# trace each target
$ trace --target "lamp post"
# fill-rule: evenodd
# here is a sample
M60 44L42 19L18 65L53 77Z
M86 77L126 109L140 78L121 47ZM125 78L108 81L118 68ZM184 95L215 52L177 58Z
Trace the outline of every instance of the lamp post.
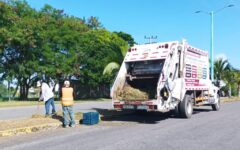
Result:
M149 40L149 44L153 43L152 42L152 40L157 39L157 36L154 37L154 36L149 37L145 36L144 37L144 38Z
M211 16L211 35L210 50L211 66L211 80L214 81L214 57L213 59L214 52L213 54L214 50L214 33L213 35L214 31L214 23L213 18L214 20L214 15L219 12L226 8L235 6L233 4L229 4L231 5L228 5L215 11L206 12L204 11L197 11L194 13L204 13Z

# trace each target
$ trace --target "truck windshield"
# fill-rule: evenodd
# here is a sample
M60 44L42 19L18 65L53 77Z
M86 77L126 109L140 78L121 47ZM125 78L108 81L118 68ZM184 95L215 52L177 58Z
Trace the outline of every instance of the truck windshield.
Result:
M128 70L128 74L130 74L134 76L143 75L159 75L161 72L163 67L164 61L165 60L146 60L148 61L144 61L130 62L129 65Z

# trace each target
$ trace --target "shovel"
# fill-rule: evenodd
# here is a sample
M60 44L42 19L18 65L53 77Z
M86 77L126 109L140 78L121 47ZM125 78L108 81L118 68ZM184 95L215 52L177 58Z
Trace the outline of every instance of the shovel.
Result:
M36 114L39 115L40 105L40 101L38 101Z

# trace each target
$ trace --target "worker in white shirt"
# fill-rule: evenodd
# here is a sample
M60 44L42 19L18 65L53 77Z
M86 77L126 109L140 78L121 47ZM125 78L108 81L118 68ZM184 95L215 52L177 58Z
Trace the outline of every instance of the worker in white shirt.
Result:
M54 94L52 90L47 83L39 81L37 83L37 87L41 87L41 94L39 100L39 101L43 100L45 103L46 118L48 116L50 116L50 112L49 114L50 108L50 104L52 107L52 115L54 115L56 113L54 101Z

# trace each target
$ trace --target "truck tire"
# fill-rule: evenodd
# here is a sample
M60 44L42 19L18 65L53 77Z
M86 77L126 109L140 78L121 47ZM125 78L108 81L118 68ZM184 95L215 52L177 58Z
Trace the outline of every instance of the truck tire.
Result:
M183 100L183 101L180 102L179 107L180 116L183 118L191 118L193 111L193 107L192 100L191 96L186 94Z
M177 118L179 118L180 117L179 104L175 107L176 108L172 110L171 109L170 114Z
M219 111L220 109L220 97L218 93L217 97L218 101L217 103L212 105L213 112L214 111Z

